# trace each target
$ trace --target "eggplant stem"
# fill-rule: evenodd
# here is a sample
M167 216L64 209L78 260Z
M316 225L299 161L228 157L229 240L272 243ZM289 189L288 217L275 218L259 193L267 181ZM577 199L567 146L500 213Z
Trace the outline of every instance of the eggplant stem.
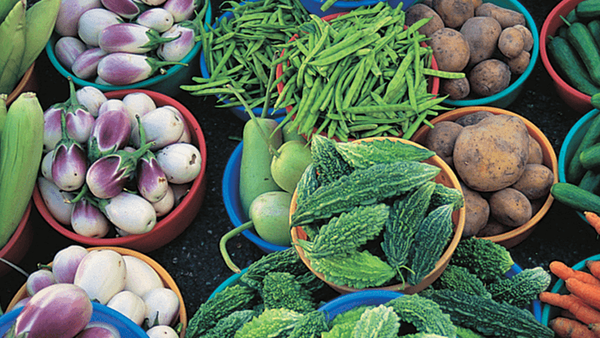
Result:
M219 248L222 256L226 264L233 272L237 274L242 273L239 267L235 265L232 260L227 251L226 246L227 241L235 236L240 233L253 227L254 227L253 221L249 221L235 228L223 235L219 243Z

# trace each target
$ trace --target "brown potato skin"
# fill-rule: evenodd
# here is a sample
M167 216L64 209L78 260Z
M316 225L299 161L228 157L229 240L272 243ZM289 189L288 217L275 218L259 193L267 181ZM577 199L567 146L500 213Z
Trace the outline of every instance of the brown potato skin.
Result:
M421 3L431 8L432 6L433 0L423 0Z
M488 223L490 212L489 202L477 192L472 190L465 185L461 183L461 188L463 193L466 212L465 223L462 235L463 238L474 236Z
M498 44L498 40L502 31L500 24L493 17L472 17L465 22L460 29L460 31L468 41L470 49L470 57L469 64L473 65L490 58L496 50Z
M475 9L483 3L483 1L481 0L472 0L474 9Z
M530 135L529 148L529 158L527 162L529 164L542 164L544 159L544 157L541 145Z
M440 93L443 95L449 95L449 98L453 100L458 100L466 98L470 93L470 85L468 80L465 76L464 78L452 79L441 79L440 84Z
M458 135L463 128L462 126L450 121L441 121L436 123L433 129L428 132L425 142L425 147L433 151L450 166L453 167L453 151L455 142Z
M482 120L488 117L494 116L494 114L488 111L482 111L484 110L480 111L479 111L462 116L455 121L454 122L463 126L467 126L476 124L480 122Z
M509 67L512 74L518 75L523 74L529 65L530 61L530 53L524 50L516 57L512 58L505 58L504 61Z
M465 21L474 16L475 12L474 6L472 0L432 0L432 7L439 15L443 21L446 27L455 28L459 28Z
M468 42L460 32L452 28L446 27L435 32L431 37L429 44L432 48L434 56L438 65L439 70L454 72L460 72L467 66L470 58L470 50Z
M493 192L510 186L518 180L524 171L529 155L529 135L525 123L517 116L499 114L484 119L475 125L464 127L456 139L453 154L455 171L461 180L471 189L481 192Z
M532 218L532 207L530 201L524 194L517 190L512 188L506 188L498 191L491 195L489 200L491 215L499 222L510 227L518 227L524 224Z
M527 164L524 172L516 183L511 187L523 193L528 199L533 200L547 196L554 181L554 174L549 168L542 164Z
M513 26L514 28L519 29L523 36L524 44L523 50L530 52L533 47L534 41L531 31L525 26L520 24Z
M525 17L523 14L513 10L501 7L492 3L483 3L475 9L475 16L490 16L496 19L500 24L503 29L507 27L511 27L519 24L526 25Z
M524 44L523 36L518 28L508 27L503 29L498 40L498 49L505 57L510 58L514 58L518 56L523 52Z
M442 28L444 28L444 24L440 16L431 8L421 3L417 3L409 7L405 12L405 24L409 26L422 19L431 17L432 19L425 25L418 29L418 32L425 35L425 36L430 37L436 31Z
M490 217L487 224L477 233L476 237L489 237L498 235L509 231L513 229L513 228L505 225Z
M507 88L510 84L511 74L509 66L501 60L493 59L489 59L481 62L474 66L468 74L471 90L471 92L483 97L487 97L498 93Z

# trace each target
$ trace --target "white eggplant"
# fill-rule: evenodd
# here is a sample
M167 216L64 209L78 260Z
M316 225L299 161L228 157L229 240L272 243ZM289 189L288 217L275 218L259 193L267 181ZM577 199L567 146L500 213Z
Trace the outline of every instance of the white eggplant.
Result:
M120 254L115 251L108 249L101 249L89 252L82 260L79 265L74 278L74 284L84 289L88 295L90 299L98 301L102 304L106 305L110 299L124 288L126 279L126 269L125 262Z
M110 230L111 226L105 215L96 207L85 198L83 198L76 202L72 210L71 221L71 225L74 231L78 234L86 237L97 238L102 238L106 236Z
M98 109L107 99L103 92L99 89L95 87L91 86L84 86L76 91L76 97L78 102L82 105L86 107L89 113L96 118L98 115Z
M146 233L152 230L156 223L156 213L150 202L138 195L126 192L122 192L111 199L100 199L101 210L114 225L119 228L130 234L141 234Z
M155 29L159 34L168 30L172 27L174 23L174 19L172 14L164 8L160 7L156 7L147 10L142 13L137 17L136 22L137 23L144 26Z
M149 338L178 338L179 336L175 330L171 327L167 325L159 325L153 327L146 331L146 335L147 334Z
M73 283L76 271L80 263L89 252L83 247L79 245L71 245L60 250L54 255L52 269L55 279L59 283Z
M153 202L152 205L154 208L156 212L157 217L161 217L164 216L170 212L173 208L175 204L175 200L173 191L169 184L167 191L167 192L163 198L156 202Z
M169 108L159 107L141 116L140 121L144 129L146 140L146 142L152 142L156 143L149 149L154 151L176 142L181 136L184 130L184 122L179 115ZM137 125L132 128L132 133L131 137L134 145L138 147L140 146L140 141L139 128Z
M176 293L172 290L168 288L156 288L146 293L142 299L144 300L146 308L145 317L148 320L149 326L160 325L171 325L179 312L180 306L180 302Z
M78 24L78 34L81 40L89 46L97 47L99 46L98 41L99 36L103 29L112 25L123 22L119 15L104 8L93 8L83 13L80 18Z
M186 143L174 143L163 148L157 151L156 158L167 178L170 183L179 184L191 182L199 175L201 168L202 161L200 152L194 145Z
M156 288L160 288L164 287L164 283L156 271L147 263L136 257L128 255L124 255L123 257L126 263L127 270L126 279L126 284L123 290L130 291L139 296L142 297L149 291Z
M42 177L38 177L38 188L46 206L54 218L60 223L64 225L70 224L70 220L73 204L67 202L74 198L74 194L61 191L56 184Z
M97 321L92 321L74 338L122 338L117 328L113 325L105 322Z
M147 94L143 92L133 92L135 93L130 93L124 96L122 100L128 111L132 122L132 126L137 125L136 115L140 117L153 110L157 108L155 103L153 99Z
M124 290L116 294L108 301L107 306L119 312L131 320L139 326L141 326L143 322L145 315L145 304L142 298L130 291Z
M75 37L69 36L64 36L57 40L55 45L54 50L57 60L67 69L71 69L72 65L77 57L87 49L84 43L79 39Z
M51 270L45 269L38 269L30 274L27 278L26 283L26 290L28 295L32 296L40 290L46 287L51 285L56 284L56 280Z
M78 33L78 22L83 13L94 8L101 8L102 4L100 0L61 0L59 11L57 16L54 30L61 36L69 36L76 37Z
M44 156L41 163L40 170L42 176L51 182L53 182L52 173L52 166L53 154L54 150L51 150L51 151L44 155Z

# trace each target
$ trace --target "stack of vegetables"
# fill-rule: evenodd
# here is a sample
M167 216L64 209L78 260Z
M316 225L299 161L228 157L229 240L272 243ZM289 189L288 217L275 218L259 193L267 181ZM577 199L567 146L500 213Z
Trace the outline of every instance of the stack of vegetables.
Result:
M71 97L66 102L53 105L44 112L44 157L41 168L42 176L38 178L39 189L46 205L56 219L66 225L70 224L75 232L84 236L101 238L107 236L113 228L121 236L147 233L153 229L159 217L164 216L172 210L180 196L176 196L175 191L185 191L185 186L194 180L200 173L202 159L199 149L191 143L190 130L183 115L177 108L167 105L158 107L149 95L142 92L132 92L122 99L108 99L95 87L85 87L76 92L72 81L70 81ZM93 95L103 101L94 115L85 106L80 104L78 97L87 102L86 95ZM78 91L89 91L93 92L77 96ZM177 185L184 189L176 189Z
M88 1L68 0L61 2L58 23L55 30L59 37L54 47L54 51L60 63L77 77L83 79L93 79L98 83L109 85L128 85L144 80L154 75L157 71L164 72L163 67L180 64L182 59L195 47L197 34L204 25L204 18L209 6L207 0L201 8L198 1L176 0L152 0L140 1L128 0L124 1L104 0Z
M329 321L324 313L317 308L336 294L313 275L303 264L293 248L268 254L250 265L240 277L238 283L229 285L200 306L189 322L185 338L232 337L238 338L253 337L432 337L529 337L534 338L553 337L553 331L538 322L532 314L521 308L529 305L550 284L550 274L541 268L525 269L510 278L504 275L514 264L509 252L503 247L488 240L470 238L460 242L456 252L457 256L435 284L418 294L404 295L380 307L359 305Z
M61 0L40 0L28 8L27 0L2 0L0 4L0 93L8 94L12 92L18 82L35 61L48 41L55 25Z
M583 93L591 96L600 92L600 7L597 1L589 0L582 1L563 19L566 24L558 28L556 36L551 36L547 46L548 53L559 74L572 86Z

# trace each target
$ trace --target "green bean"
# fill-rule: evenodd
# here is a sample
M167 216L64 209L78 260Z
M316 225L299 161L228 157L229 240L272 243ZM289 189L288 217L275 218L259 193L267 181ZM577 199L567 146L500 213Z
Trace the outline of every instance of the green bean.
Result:
M282 89L280 93L279 99L275 102L274 107L278 108L282 107L281 102L285 99L288 94L289 93L293 93L293 89L297 88L296 87L296 83L295 78L297 75L297 73L294 73L286 82Z
M325 44L325 42L329 36L327 32L330 26L325 25L324 31L320 32L321 36L304 59L298 69L298 77L296 78L297 86L302 86L302 80L305 69L309 61L322 49ZM313 34L309 36L314 36Z
M360 49L379 39L380 38L379 34L375 33L376 34L368 35L360 39L352 45L345 46L343 41L338 44L334 46L326 51L336 48L341 48L341 50L332 55L328 55L324 57L321 56L317 59L316 59L309 63L314 66L320 66L327 65L340 60ZM352 37L347 39L350 40L354 38ZM359 36L362 34L356 34Z
M389 103L393 98L397 96L401 88L400 84L404 82L404 78L406 71L410 65L412 61L415 56L414 54L408 54L402 61L396 72L392 78L384 95L384 100Z
M461 72L451 72L439 70L437 70L429 68L424 68L421 70L423 75L436 77L448 79L458 79L463 78L465 77L465 73Z
M298 113L295 120L293 122L291 126L296 127L300 130L306 118L310 111L311 106L315 99L317 95L322 89L322 77L317 77L314 82L314 85L310 88L307 96L303 95L303 101L305 96L306 97L305 101L306 101L302 108Z
M231 80L227 78L223 79L208 83L196 85L182 85L179 87L183 90L196 92L204 89L213 87L218 86L222 86L230 82Z
M235 43L230 43L230 44L225 53L223 57L218 63L214 70L212 71L210 79L214 80L218 76L220 72L228 61L230 56L231 56L236 47Z

